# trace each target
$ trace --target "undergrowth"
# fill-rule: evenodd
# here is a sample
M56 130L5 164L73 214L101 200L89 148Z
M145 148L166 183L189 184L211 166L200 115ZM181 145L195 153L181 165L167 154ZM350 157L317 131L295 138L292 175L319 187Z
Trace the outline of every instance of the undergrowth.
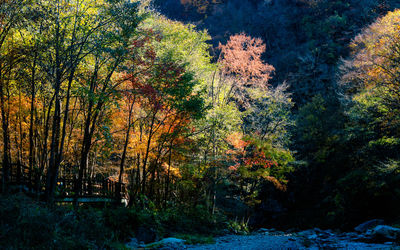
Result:
M210 215L203 206L189 207L178 207L160 210L145 208L132 208L116 207L102 208L82 207L77 210L67 206L50 206L45 203L34 200L24 195L18 195L0 196L0 246L9 249L110 249L119 248L132 237L134 237L140 227L154 230L158 239L166 237L175 237L184 239L189 244L210 243L214 242L212 236L217 234L226 226L225 217L218 215Z

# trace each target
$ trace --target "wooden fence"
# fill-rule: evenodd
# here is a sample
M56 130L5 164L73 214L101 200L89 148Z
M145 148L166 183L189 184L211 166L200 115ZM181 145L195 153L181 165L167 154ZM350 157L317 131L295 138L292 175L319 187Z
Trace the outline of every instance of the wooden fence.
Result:
M95 178L87 178L83 179L81 192L78 197L101 197L115 199L120 199L125 197L126 189L125 184L114 181L109 178L102 178L99 177ZM45 176L21 164L13 163L9 171L9 179L6 185L35 193L43 194L45 186ZM57 199L76 197L75 192L78 183L76 176L61 176L57 179L56 194ZM0 181L3 177L2 167L0 170ZM2 187L0 186L0 192Z

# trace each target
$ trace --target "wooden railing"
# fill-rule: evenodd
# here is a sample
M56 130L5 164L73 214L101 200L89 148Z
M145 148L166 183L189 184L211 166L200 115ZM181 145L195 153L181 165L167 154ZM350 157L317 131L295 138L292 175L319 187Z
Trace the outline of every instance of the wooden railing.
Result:
M83 179L82 184L81 192L77 197L103 197L119 199L124 197L126 192L125 184L114 181L109 178L102 178L99 177L95 178L89 178ZM11 165L9 172L9 179L7 185L30 191L30 192L43 193L45 186L45 176L39 174L33 170L32 171L27 167L21 164L16 163ZM75 192L78 182L76 176L61 176L57 179L56 196L57 198L76 197ZM0 180L2 180L2 168L0 168ZM0 186L0 192L1 190L1 184Z

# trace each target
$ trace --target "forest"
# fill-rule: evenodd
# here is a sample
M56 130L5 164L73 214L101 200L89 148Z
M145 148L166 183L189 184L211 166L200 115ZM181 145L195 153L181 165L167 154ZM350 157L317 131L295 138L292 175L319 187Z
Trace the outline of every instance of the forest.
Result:
M125 244L132 238L146 244L168 237L183 239L190 245L216 242L213 237L230 234L250 234L262 228L295 231L318 228L348 232L361 223L373 219L381 219L397 231L393 241L400 243L400 148L400 2L394 0L0 0L0 249L134 249Z

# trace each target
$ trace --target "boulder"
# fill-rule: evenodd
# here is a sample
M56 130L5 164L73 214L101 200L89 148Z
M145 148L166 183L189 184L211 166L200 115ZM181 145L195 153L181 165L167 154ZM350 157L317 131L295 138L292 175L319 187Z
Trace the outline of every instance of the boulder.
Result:
M185 240L171 237L170 238L166 238L161 240L157 242L151 243L146 245L145 248L149 248L153 249L154 248L166 250L181 249L183 249L186 241Z
M354 228L354 229L356 232L365 233L366 231L375 227L378 225L383 225L384 223L384 221L380 219L373 219L375 220L370 220L361 224Z
M371 230L371 236L377 239L391 240L395 240L400 238L400 229L385 225L379 225L377 226Z
M167 238L163 239L160 241L158 241L164 245L183 245L186 241L182 239L170 237L171 238Z

